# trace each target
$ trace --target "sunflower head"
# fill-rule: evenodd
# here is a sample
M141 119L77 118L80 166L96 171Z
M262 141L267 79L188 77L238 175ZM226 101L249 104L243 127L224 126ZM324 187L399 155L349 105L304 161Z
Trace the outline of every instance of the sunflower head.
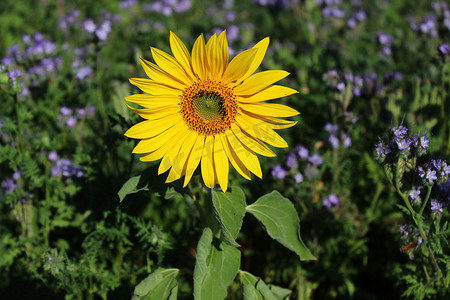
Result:
M295 89L273 84L289 75L287 71L273 70L255 73L262 61L269 43L269 38L263 39L253 47L238 54L229 62L229 51L225 30L217 36L215 33L206 43L202 34L197 39L190 53L184 44L174 33L170 32L170 45L173 56L155 48L150 48L155 64L141 58L141 63L149 79L131 78L130 82L142 90L145 94L137 94L126 97L127 101L144 107L140 109L127 106L146 120L131 127L124 135L141 140L132 152L141 154L140 161L152 161L162 159L157 173L164 173L170 169L166 182L171 182L184 176L184 186L188 183L199 164L205 185L212 189L218 181L222 190L226 192L228 184L229 162L244 178L251 180L251 173L261 178L262 174L257 154L265 156L276 156L266 144L276 147L287 147L287 143L273 130L294 126L297 122L285 120L280 118L298 115L297 111L287 106L267 101L297 93Z

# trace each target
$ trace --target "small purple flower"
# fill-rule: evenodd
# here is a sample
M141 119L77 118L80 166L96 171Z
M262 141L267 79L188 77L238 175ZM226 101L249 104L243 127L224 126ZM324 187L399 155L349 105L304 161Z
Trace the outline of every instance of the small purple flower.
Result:
M350 137L345 133L343 133L343 146L346 147L350 147L352 145L352 141Z
M412 231L411 228L408 228L407 224L402 224L404 225L400 225L399 228L400 231L403 236L409 236Z
M58 160L59 157L56 151L51 151L48 155L48 159L53 162L56 162L54 161Z
M415 188L411 190L409 194L409 199L412 200L417 200L420 194L420 189L416 188Z
M296 173L298 174L295 174L294 178L296 182L297 183L298 183L302 182L304 178L302 174L300 173Z
M7 193L9 193L13 192L16 186L15 182L12 179L8 178L6 179L4 179L1 184L2 188L4 188L5 189Z
M431 183L437 180L436 171L432 170L428 169L430 170L427 170L426 175L426 179Z
M407 133L408 132L408 128L404 126L400 125L392 128L393 133L396 138L400 138L404 137Z
M327 123L324 128L327 131L331 133L336 133L338 130L338 126L334 124L328 123Z
M72 109L68 108L64 106L65 107L61 107L60 112L61 115L64 116L68 116L72 114Z
M388 145L386 145L384 141L381 140L379 144L376 147L377 157L378 159L383 161L386 157L391 151L391 150Z
M340 91L341 91L345 90L345 83L341 82L337 84L336 88Z
M384 33L380 31L379 30L376 34L377 40L381 45L389 46L391 45L393 40L392 36Z
M100 27L95 30L95 33L99 40L104 41L106 41L108 37L108 35L111 31L111 22L107 20L106 21L102 23Z
M332 134L331 134L328 139L328 141L331 145L335 149L339 147L339 140L336 135Z
M284 179L286 177L287 173L287 171L279 164L273 168L271 173L272 175L273 176L278 179Z
M92 71L91 67L89 66L84 66L86 67L79 68L76 73L75 77L80 80L83 80L90 75L91 75Z
M315 154L314 154L308 158L308 161L314 165L318 165L322 164L323 160L322 159L319 155Z
M293 168L296 164L297 162L297 158L295 153L290 153L287 158L286 163L286 164L289 168Z
M404 150L408 149L413 142L413 140L409 138L397 138L396 141L397 145L399 150Z
M126 0L121 2L120 1L119 6L121 9L125 9L135 5L139 3L138 2L137 0Z
M443 44L439 46L439 51L444 55L448 55L446 54L450 53L450 46L447 44Z
M304 159L308 158L309 154L309 153L308 149L301 145L299 145L295 147L295 150L299 156L299 157Z
M323 206L327 207L327 209L331 209L330 208L338 205L339 204L339 200L337 196L334 194L330 194L327 198L323 199Z
M443 204L438 201L433 199L431 202L431 209L433 213L438 214L442 213L443 211Z
M81 118L82 118L86 116L86 109L84 108L77 108L76 111L77 116Z
M68 118L66 122L66 124L67 126L72 128L73 127L75 126L77 121L77 117L73 116L72 116Z
M82 24L82 29L89 33L94 33L96 29L96 25L92 19L86 19Z
M429 146L429 140L425 138L427 137L424 135L425 136L421 136L419 140L419 142L420 146L423 150L428 148Z
M345 14L342 10L332 7L324 7L322 11L323 16L328 17L342 18L346 15Z

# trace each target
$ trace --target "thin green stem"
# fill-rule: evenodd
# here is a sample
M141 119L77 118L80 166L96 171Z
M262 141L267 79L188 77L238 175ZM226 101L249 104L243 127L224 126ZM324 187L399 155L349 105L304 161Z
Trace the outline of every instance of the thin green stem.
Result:
M430 197L433 185L434 185L434 183L430 186L428 186L427 194L426 195L424 199L423 203L419 212L419 215L422 215L423 212Z

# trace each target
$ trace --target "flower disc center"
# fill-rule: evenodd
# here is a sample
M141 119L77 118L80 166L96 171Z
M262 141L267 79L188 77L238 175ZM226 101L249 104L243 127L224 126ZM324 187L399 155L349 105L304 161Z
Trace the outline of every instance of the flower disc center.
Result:
M180 111L186 125L192 130L202 135L214 135L223 133L227 130L231 129L231 124L235 121L235 117L238 107L236 101L236 97L233 90L224 85L220 82L209 79L197 82L184 90L181 96L180 103Z
M226 112L224 111L223 104L224 100L222 98L218 93L214 92L201 92L192 99L192 106L194 111L205 123L209 123L209 122L221 120L225 116Z

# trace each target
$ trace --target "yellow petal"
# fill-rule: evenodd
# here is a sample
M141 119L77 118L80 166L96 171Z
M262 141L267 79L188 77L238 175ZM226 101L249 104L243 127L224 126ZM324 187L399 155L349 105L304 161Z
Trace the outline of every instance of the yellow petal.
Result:
M201 171L203 180L205 184L208 188L214 188L215 182L216 182L215 178L213 160L213 154L214 136L208 135L210 136L206 136L205 142L202 155L201 162Z
M244 110L253 114L265 116L280 117L289 117L294 116L299 114L298 111L288 106L280 104L268 103L258 103L250 104L246 103L245 105L241 105L240 108Z
M136 109L128 105L127 106L129 109L136 113L140 116L145 119L154 120L158 119L174 114L179 113L180 109L180 105L174 104L176 105L166 106L157 110L145 108L146 109Z
M224 193L226 192L228 184L229 163L224 149L223 148L222 143L219 136L215 136L214 141L214 161L215 171L221 188Z
M171 87L178 89L185 89L186 87L185 83L174 77L170 74L164 71L158 66L140 57L140 61L146 75L151 79L159 83L162 83Z
M239 159L246 167L250 171L256 175L257 177L262 178L262 173L258 158L254 153L254 152L242 144L230 130L225 133L232 150L234 151Z
M234 123L231 127L232 131L241 143L246 146L253 151L260 154L265 156L272 157L276 156L276 154L269 148L264 144L257 139L252 137L248 135L240 129L240 127Z
M288 87L278 85L274 85L266 88L258 92L253 95L247 96L238 96L236 100L242 103L252 103L269 100L287 96L297 93L299 93L297 91Z
M256 117L258 118L269 124L272 129L283 129L291 127L298 123L296 122L298 121L293 121L281 119L265 116L260 116Z
M250 172L247 168L240 160L230 145L227 138L225 134L220 134L219 137L221 141L223 148L225 151L229 160L233 166L245 179L250 180L251 180L251 176Z
M141 140L132 151L134 153L149 153L155 151L166 143L172 138L181 130L186 126L182 123L177 123L179 124L176 124L172 127L168 129L160 135L150 138Z
M284 139L280 136L266 123L260 120L246 116L241 115L236 117L236 122L240 125L241 129L245 131L249 135L255 137L266 143L275 147L282 148L288 147L288 145Z
M170 32L170 46L173 54L176 59L186 72L192 79L195 79L196 77L193 72L190 54L188 50L182 41L176 35L176 34L171 31Z
M134 103L147 108L152 109L159 109L163 108L167 106L176 105L180 103L180 98L176 96L165 96L141 94L134 94L136 95L132 95L125 97L125 100L129 102Z
M229 51L228 44L226 36L226 29L219 34L218 40L219 56L219 69L218 80L222 79L222 76L227 67L229 58Z
M170 139L164 144L156 150L150 153L145 154L141 155L140 160L143 161L154 161L160 159L171 149L178 143L181 138L187 134L188 130L187 126L183 126L176 134L173 138Z
M272 84L284 78L290 74L286 71L280 70L268 70L270 71L265 71L257 73L245 79L243 83L234 89L236 95L241 96L252 95L259 91L263 90Z
M186 137L187 136L182 136L178 141L172 148L168 150L161 161L161 162L158 169L158 175L159 175L167 171L168 169L172 167L178 154L181 147Z
M205 47L209 73L210 78L214 78L218 79L220 78L217 78L218 69L219 65L218 64L219 56L217 44L217 36L215 33L207 42Z
M194 43L192 51L192 61L194 73L201 79L206 79L206 72L205 74L207 64L205 54L206 50L205 49L205 41L203 35L204 34L201 34Z
M140 139L149 138L160 134L169 128L173 126L178 123L183 122L182 118L181 118L180 114L174 114L161 119L153 120L146 120L135 125L126 131L124 135L131 138Z
M257 70L261 63L264 57L270 41L269 37L266 37L255 45L252 49L257 49L254 60L252 62L246 73L242 76L241 80L245 79L251 75Z
M189 157L185 168L185 175L183 187L185 187L190 180L200 161L202 156L205 140L204 136L198 135L197 134L196 140Z
M251 65L257 52L257 49L249 49L242 52L237 55L232 59L224 73L223 77L223 81L227 84L234 83L240 83L239 78L240 80Z
M182 94L182 90L180 89L175 88L159 83L149 79L137 78L130 78L129 80L131 84L135 85L137 87L146 93L153 95L171 95L178 96Z
M187 136L183 143L170 171L165 183L172 182L178 179L182 176L183 172L185 169L185 165L190 155L192 149L196 141L198 134L193 131L189 131Z
M179 64L177 60L170 55L156 48L152 47L151 48L152 55L157 65L166 72L172 74L177 78L181 79L184 83L192 83L193 79L187 74L183 67Z

